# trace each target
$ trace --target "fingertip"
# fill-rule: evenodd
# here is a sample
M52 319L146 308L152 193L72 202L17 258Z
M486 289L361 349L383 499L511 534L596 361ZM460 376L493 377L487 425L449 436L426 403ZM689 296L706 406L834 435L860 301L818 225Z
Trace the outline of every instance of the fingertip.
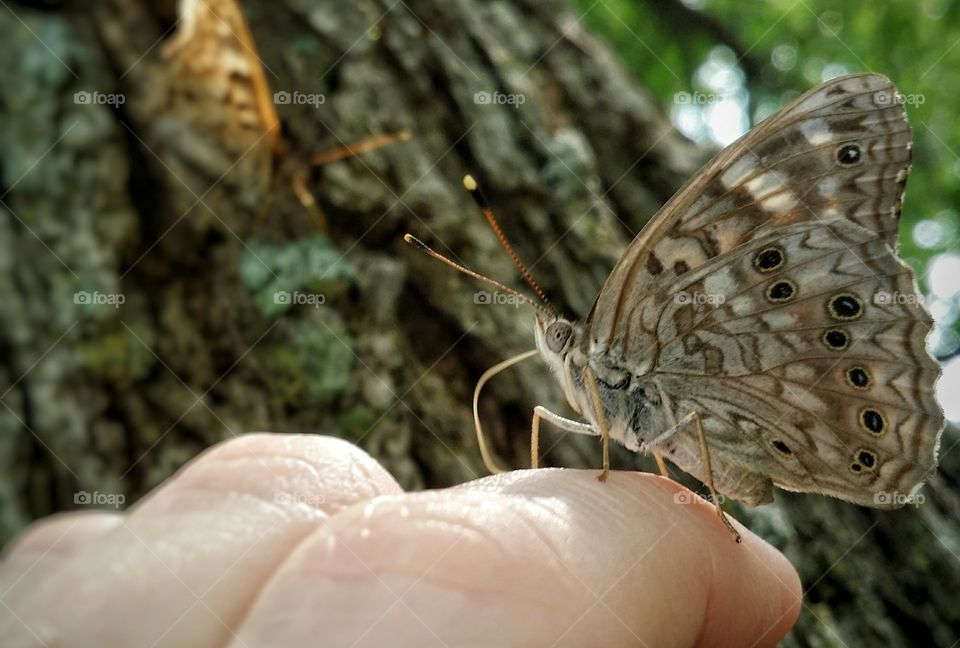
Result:
M715 507L672 480L644 473L612 473L606 485L597 482L590 471L556 471L517 472L471 484L471 490L483 489L523 495L527 498L559 497L569 506L565 525L543 529L548 535L562 529L564 546L574 549L583 582L599 592L611 587L605 603L632 633L656 645L775 646L795 623L803 600L798 573L782 553L731 517L743 540L739 544L718 517ZM591 621L603 622L601 615L581 622L585 637L603 630Z
M798 573L791 564L788 578L780 592L780 608L783 612L780 622L775 627L771 633L776 637L783 637L791 630L798 620L803 603L803 587Z
M704 537L705 551L710 554L712 569L705 616L698 644L703 645L747 645L757 647L776 646L796 623L802 604L802 590L799 576L792 564L781 552L748 529L739 525L743 539L743 543L725 542L723 537Z
M775 646L783 636L784 637L797 622L803 603L803 590L799 574L794 567L783 554L771 546L767 545L774 554L773 565L774 572L779 574L778 581L781 585L779 589L779 614L769 633L763 637L765 643L757 644Z

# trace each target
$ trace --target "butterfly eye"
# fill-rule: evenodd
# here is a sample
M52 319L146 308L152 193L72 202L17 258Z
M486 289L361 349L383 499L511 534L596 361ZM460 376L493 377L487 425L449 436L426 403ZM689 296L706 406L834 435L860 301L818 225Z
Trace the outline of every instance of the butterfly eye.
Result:
M561 321L557 321L550 325L547 329L545 334L548 347L551 351L557 353L561 352L571 335L572 331L570 324Z
M837 154L837 162L846 166L851 166L856 164L861 161L862 156L860 147L855 144L847 144L838 149Z
M850 385L858 389L866 389L869 385L870 379L868 373L861 367L858 366L850 368L847 372L847 379Z
M872 408L863 408L860 413L860 423L866 430L873 434L878 436L882 434L886 427L886 421L880 412Z
M828 310L830 315L836 319L843 320L850 320L858 318L862 313L862 303L856 295L845 293L832 296L828 303Z
M824 344L833 349L840 350L845 349L849 343L849 339L847 335L843 330L837 329L831 329L826 331L823 337Z
M754 265L760 272L768 272L776 269L783 265L784 259L784 255L782 250L776 247L772 247L763 250L754 258Z

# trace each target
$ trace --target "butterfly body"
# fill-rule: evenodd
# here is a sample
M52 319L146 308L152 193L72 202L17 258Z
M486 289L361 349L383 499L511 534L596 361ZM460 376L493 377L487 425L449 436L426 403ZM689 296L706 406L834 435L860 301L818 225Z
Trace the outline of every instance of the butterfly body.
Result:
M752 505L772 501L772 487L827 494L859 504L884 508L899 505L934 472L943 414L932 393L940 369L924 347L932 321L922 304L912 271L896 255L899 217L910 158L910 130L895 88L882 75L864 74L834 79L809 92L717 155L652 219L619 260L584 322L537 316L536 345L562 385L569 404L586 420L593 434L605 433L631 450L660 454L702 481L712 481L718 492Z
M643 371L628 371L607 355L590 348L586 341L583 324L561 319L548 323L538 316L536 323L538 348L562 386L569 403L578 414L590 417L592 405L585 385L584 368L589 365L597 384L610 436L632 451L640 452L645 450L656 430L669 427L654 385L644 380L647 376ZM596 419L590 421L594 430L600 430Z

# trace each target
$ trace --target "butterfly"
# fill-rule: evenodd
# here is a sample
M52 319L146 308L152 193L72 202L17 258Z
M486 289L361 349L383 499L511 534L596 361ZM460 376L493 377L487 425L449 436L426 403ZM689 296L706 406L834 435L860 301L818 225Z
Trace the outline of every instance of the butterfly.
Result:
M554 310L514 255L522 272L541 297L535 317L536 350L558 380L571 407L584 419L574 421L537 406L533 420L534 448L541 418L569 431L602 437L604 450L603 479L609 470L608 447L611 438L633 451L653 454L665 475L665 458L718 493L752 506L772 502L774 485L789 491L821 493L867 507L900 507L935 470L944 417L933 390L941 369L925 348L932 319L923 307L913 271L897 255L900 212L911 158L911 131L897 89L882 75L868 73L838 77L810 90L719 153L671 198L631 243L610 274L584 321L564 317ZM534 353L529 352L494 367L497 371ZM491 470L496 468L481 441L481 450Z
M237 0L177 0L175 16L166 16L165 3L155 3L158 16L175 21L158 47L138 41L144 24L152 23L146 6L114 0L104 16L102 33L112 53L125 70L122 77L132 101L127 102L127 113L149 150L187 190L183 206L193 207L211 191L215 196L263 213L271 190L284 180L321 229L326 229L325 220L308 185L312 168L411 138L408 130L384 133L316 154L297 156L289 133L285 133L276 105L290 104L291 93L284 88L272 93L271 82L280 79L266 64L257 49L249 24ZM320 98L324 95L310 92L310 97Z

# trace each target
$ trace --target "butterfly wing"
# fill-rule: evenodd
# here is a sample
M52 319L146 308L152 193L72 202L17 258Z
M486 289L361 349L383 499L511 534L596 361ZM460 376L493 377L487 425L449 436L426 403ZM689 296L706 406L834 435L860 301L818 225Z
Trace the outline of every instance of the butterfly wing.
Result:
M629 246L604 285L586 322L600 348L614 348L623 344L630 331L640 331L642 315L635 307L654 283L678 277L739 246L771 228L838 215L867 228L896 250L899 218L911 154L911 135L904 108L896 99L897 91L887 78L873 73L839 77L813 89L723 150L697 173L653 218Z
M163 48L165 78L170 81L163 99L167 104L158 117L169 121L166 127L169 145L176 150L180 163L217 181L227 173L227 183L260 194L270 183L275 158L281 154L280 125L263 67L246 20L236 0L180 0L178 28Z
M920 304L912 271L873 233L842 219L783 226L690 272L656 297L662 305L657 331L660 346L653 379L676 421L691 412L701 413L719 491L750 502L752 493L735 490L765 479L789 490L820 492L868 506L903 504L893 493L905 496L934 472L943 414L933 395L939 367L926 350L925 339L933 322ZM698 438L693 430L681 430L666 446L666 454L681 468L701 478Z
M629 247L600 292L586 325L590 356L649 376L674 422L695 411L703 418L718 491L750 503L769 502L771 482L792 490L824 492L869 506L883 505L884 494L907 491L932 473L943 416L932 394L939 369L924 347L931 320L920 304L912 273L896 256L898 222L910 159L911 132L894 86L882 75L866 74L837 78L810 91L730 146L709 163L653 219ZM693 425L666 441L663 448L680 468L703 479L699 445ZM892 303L882 303L881 294L890 294Z

